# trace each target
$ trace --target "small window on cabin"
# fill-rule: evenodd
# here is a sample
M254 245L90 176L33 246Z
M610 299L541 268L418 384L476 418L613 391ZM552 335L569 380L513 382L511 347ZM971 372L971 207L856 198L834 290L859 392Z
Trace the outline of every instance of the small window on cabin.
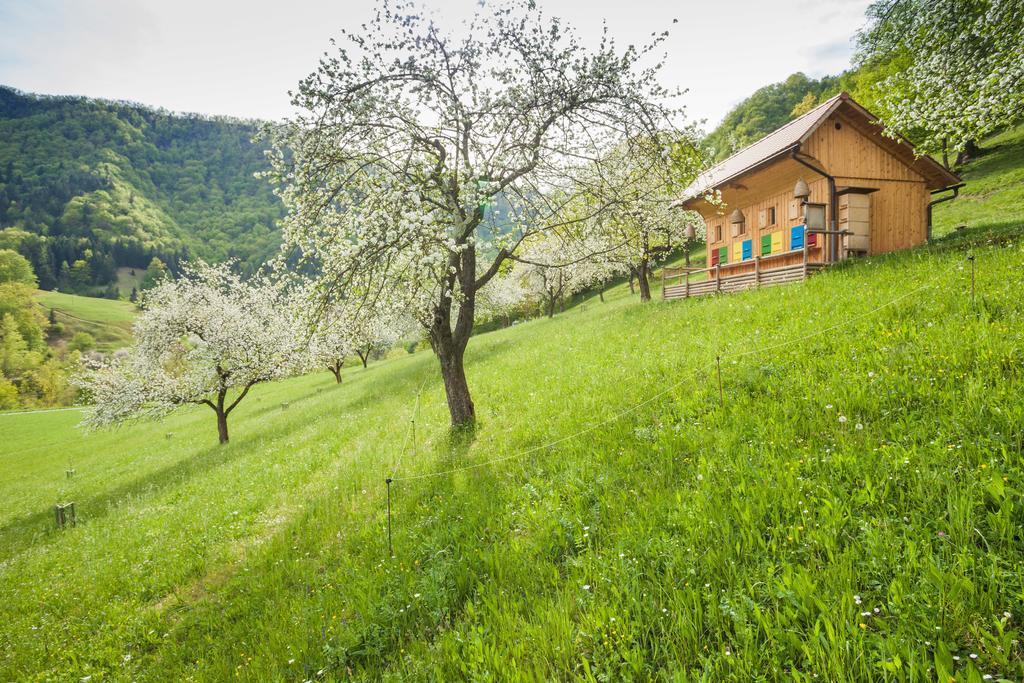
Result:
M722 240L722 225L715 225L715 241L718 242Z
M767 225L771 226L776 224L776 207L773 206L767 209Z

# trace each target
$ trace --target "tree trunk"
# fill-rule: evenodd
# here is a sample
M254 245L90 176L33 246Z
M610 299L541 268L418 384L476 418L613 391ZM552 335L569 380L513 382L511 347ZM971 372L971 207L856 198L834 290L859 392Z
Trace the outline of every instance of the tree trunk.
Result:
M475 419L475 408L470 393L464 369L463 358L463 353L452 350L443 355L438 354L450 413L452 427L460 427L473 423Z
M603 285L599 290L599 299L603 304L605 301L604 296L604 292Z
M368 367L368 359L372 350L366 348L365 352L361 350L357 350L357 354L362 362L364 369Z
M942 163L944 168L948 170L950 169L949 163L948 152L948 138L943 138L942 145Z
M457 271L464 297L459 305L453 326L453 302L449 295L443 293L435 308L429 330L430 342L439 362L453 429L469 427L475 422L475 411L464 369L464 354L474 326L476 283L476 254L473 245L469 244L459 253L453 253L448 257L451 274L444 291L452 291Z
M643 261L637 271L637 279L640 291L640 298L641 302L651 301L651 295L649 277L649 266L647 262Z
M227 414L221 405L220 407L215 409L217 417L217 422L219 441L220 444L226 444L229 440Z
M328 366L328 368L336 378L336 383L341 385L342 381L341 373L342 363L336 363L336 364Z
M959 153L955 162L955 167L960 167L969 160L980 155L980 149L974 140L968 140L965 144L964 149Z
M548 296L547 315L548 319L553 318L555 308L556 300L555 296Z
M631 294L635 294L636 293L634 284L635 272L631 271L629 277L629 286Z
M690 256L691 246L688 242L684 252L684 263L687 268L691 265Z

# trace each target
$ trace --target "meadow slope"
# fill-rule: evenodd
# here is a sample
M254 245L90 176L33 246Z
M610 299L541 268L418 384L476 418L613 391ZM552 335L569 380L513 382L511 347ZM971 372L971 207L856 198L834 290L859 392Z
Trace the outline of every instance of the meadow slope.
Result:
M1020 624L1024 617L1024 402L1020 400L1024 361L1024 228L1019 223L969 227L922 249L845 264L797 285L719 297L639 305L624 285L563 313L473 338L466 365L481 424L473 435L451 436L435 359L427 351L347 370L340 387L327 372L256 388L231 418L232 443L218 448L211 410L200 408L111 432L80 434L76 410L0 417L0 680L413 680L585 678L591 680L940 680L1024 679ZM81 524L61 532L53 530L52 505L75 500ZM392 483L394 559L387 554L385 477ZM976 258L976 295L972 301L970 254ZM715 357L722 354L720 402Z

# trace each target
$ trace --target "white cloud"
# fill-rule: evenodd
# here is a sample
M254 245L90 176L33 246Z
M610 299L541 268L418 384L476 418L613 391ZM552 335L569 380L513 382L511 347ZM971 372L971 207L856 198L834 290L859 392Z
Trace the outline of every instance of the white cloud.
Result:
M287 91L316 67L317 59L343 27L355 30L370 15L372 0L301 0L235 3L210 0L0 0L0 83L35 92L127 99L174 110L277 119L289 111ZM839 72L848 66L853 34L861 25L868 0L773 0L733 2L646 0L540 0L547 13L567 17L583 35L597 36L604 19L621 44L645 42L653 31L672 29L664 78L667 85L689 89L684 101L691 118L707 118L711 126L752 90L801 70L812 76ZM458 21L472 13L478 0L430 0L429 4L443 20Z

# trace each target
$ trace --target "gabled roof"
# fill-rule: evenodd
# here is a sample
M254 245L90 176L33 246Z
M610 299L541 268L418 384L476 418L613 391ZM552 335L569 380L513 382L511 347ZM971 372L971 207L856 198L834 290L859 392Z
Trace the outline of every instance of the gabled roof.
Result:
M842 92L731 156L698 176L684 191L679 202L684 204L722 186L726 183L797 149L835 112L842 107L847 114L873 124L879 120L851 98L848 93ZM942 188L959 183L960 179L928 156L915 157L912 145L903 139L896 140L878 135L879 141L917 170L936 188Z

